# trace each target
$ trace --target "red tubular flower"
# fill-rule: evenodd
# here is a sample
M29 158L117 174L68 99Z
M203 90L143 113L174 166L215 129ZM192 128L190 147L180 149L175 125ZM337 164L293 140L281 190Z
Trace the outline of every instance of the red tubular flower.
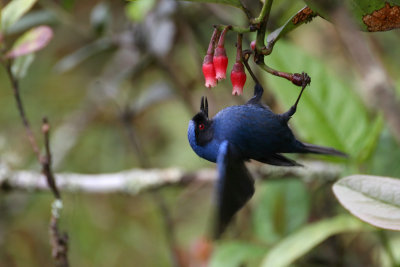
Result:
M213 58L213 62L216 74L216 78L217 80L221 80L226 78L226 72L228 63L228 59L226 55L225 48L216 47L215 54Z
M233 86L232 95L241 95L243 92L243 88L246 81L246 75L244 69L244 67L242 61L242 35L238 33L237 49L236 62L233 67L230 78Z
M205 80L205 86L208 88L215 87L217 83L216 75L214 66L213 61L214 50L216 39L218 38L219 34L219 33L218 29L215 29L213 33L212 37L210 41L206 56L204 58L202 68L203 73Z
M243 92L243 88L246 81L246 75L244 69L243 63L241 62L236 62L233 67L230 78L233 86L232 95L241 95Z
M226 73L228 62L228 60L224 46L224 41L226 32L232 27L228 26L227 26L222 32L219 39L217 47L214 54L213 61L214 66L216 74L216 78L217 80L221 80L226 78Z
M217 83L215 68L214 68L212 55L209 55L207 54L204 59L202 67L203 74L205 79L205 86L208 88L215 87Z

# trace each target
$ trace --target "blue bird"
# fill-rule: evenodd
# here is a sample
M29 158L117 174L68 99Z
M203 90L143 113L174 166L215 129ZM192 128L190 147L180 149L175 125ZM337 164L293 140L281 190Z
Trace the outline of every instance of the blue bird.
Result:
M257 83L254 89L254 95L245 105L231 106L226 108L217 113L211 120L208 116L208 103L206 98L201 98L200 112L195 115L189 123L188 130L188 139L192 148L197 155L209 161L217 163L218 177L216 184L216 222L214 232L214 239L219 238L237 211L241 209L254 193L254 181L245 165L245 161L252 159L267 164L281 166L303 166L300 164L282 155L281 153L310 153L332 155L346 157L346 154L335 149L304 143L297 140L288 126L288 121L296 111L297 105L305 88L304 84L294 105L286 112L282 114L274 114L269 107L261 103L263 88Z

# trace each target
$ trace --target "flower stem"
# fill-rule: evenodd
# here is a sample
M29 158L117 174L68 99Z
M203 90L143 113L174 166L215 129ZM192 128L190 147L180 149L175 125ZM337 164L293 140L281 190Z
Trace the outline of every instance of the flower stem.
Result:
M244 27L228 25L224 25L220 24L221 25L215 25L214 27L221 31L223 31L225 28L230 27L229 30L239 33L246 33L255 31L256 29L251 28L253 27Z
M237 47L236 62L242 62L242 39L243 35L239 33L237 36L237 43L236 45Z
M220 34L220 33L219 29L215 28L210 41L207 52L207 55L213 55L216 42L216 41L218 38Z

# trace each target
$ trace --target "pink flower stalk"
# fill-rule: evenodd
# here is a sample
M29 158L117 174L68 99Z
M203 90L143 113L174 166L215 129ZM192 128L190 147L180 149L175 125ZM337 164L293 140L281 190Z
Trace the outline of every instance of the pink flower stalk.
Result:
M231 76L230 76L233 87L232 91L232 95L241 95L243 92L243 88L246 81L246 76L242 62L236 62L233 67L232 71L231 72Z
M232 91L232 95L241 95L243 92L243 88L246 81L246 75L244 69L244 67L242 61L242 35L238 33L237 48L236 63L235 63L231 72L231 76L230 76L233 87Z
M216 74L216 78L217 80L221 80L226 78L226 72L228 63L228 59L226 55L226 51L224 47L225 33L232 27L228 26L226 27L225 27L220 36L217 47L214 53L213 62Z
M215 87L217 83L216 75L214 66L213 61L214 50L216 39L218 38L219 34L219 33L218 29L215 29L213 33L212 37L210 41L206 56L204 58L202 66L202 69L205 80L205 86L208 88Z

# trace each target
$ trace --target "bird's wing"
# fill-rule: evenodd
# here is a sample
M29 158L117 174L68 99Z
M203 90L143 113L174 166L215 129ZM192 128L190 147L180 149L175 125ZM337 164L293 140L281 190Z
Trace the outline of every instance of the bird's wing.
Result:
M243 207L246 202L251 198L254 192L254 182L243 161L234 145L229 143L228 141L225 141L220 145L217 159L218 173L218 179L216 187L216 196L217 204L216 217L215 238L217 239L223 232L236 212Z
M272 165L281 166L303 166L295 161L284 156L278 153L273 153L275 154L270 154L265 156L261 158L255 158L255 160L268 164Z

